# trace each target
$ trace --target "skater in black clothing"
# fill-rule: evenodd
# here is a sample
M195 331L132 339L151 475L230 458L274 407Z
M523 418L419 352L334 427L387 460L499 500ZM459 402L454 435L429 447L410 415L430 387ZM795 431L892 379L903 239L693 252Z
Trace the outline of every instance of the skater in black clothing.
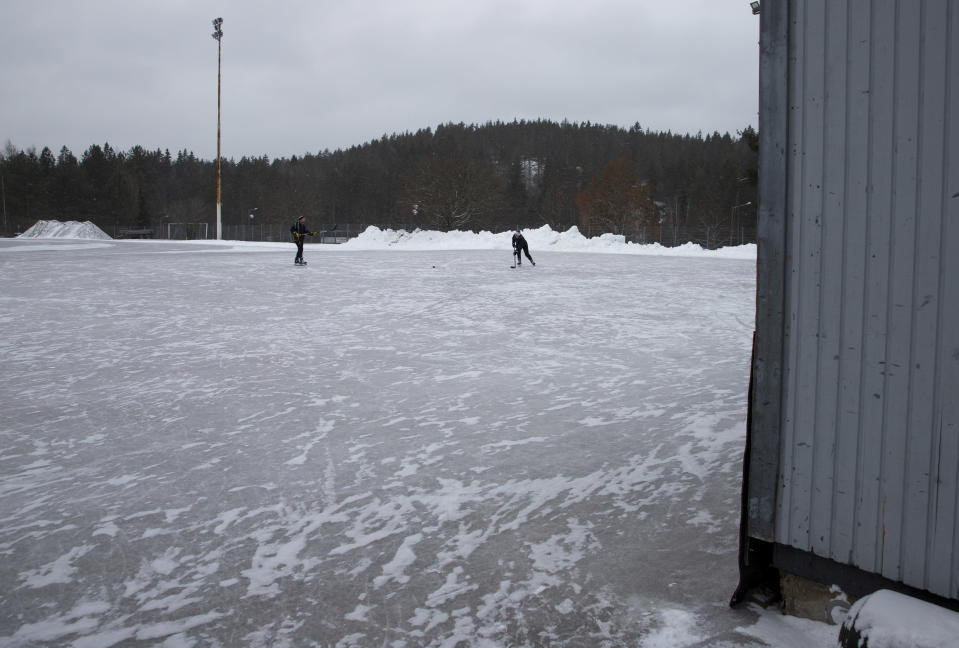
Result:
M521 266L521 253L525 253L526 257L534 267L536 265L529 253L528 243L527 242L519 230L517 230L512 237L512 244L516 258L516 264Z
M303 247L306 236L312 236L316 233L308 230L306 225L304 216L299 216L290 230L293 237L293 241L297 247L296 255L294 261L295 265L305 265L308 263L303 260Z

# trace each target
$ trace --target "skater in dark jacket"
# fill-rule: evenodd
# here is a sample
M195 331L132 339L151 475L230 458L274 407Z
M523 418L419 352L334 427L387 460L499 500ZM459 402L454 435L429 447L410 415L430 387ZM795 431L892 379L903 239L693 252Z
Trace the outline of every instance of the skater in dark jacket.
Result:
M526 258L535 266L535 262L530 255L527 241L525 239L518 229L512 236L512 244L516 258L516 264L521 266L521 253L525 253Z
M296 245L297 249L294 261L295 265L306 265L307 262L303 260L303 247L306 236L312 236L316 233L309 231L306 225L304 216L299 216L290 231L293 237L293 241Z

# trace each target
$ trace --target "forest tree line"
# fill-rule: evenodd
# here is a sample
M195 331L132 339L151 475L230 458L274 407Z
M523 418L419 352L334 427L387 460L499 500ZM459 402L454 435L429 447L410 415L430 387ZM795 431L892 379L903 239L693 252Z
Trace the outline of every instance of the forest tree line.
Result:
M356 231L369 225L395 229L480 230L500 231L548 225L560 232L577 225L584 234L616 233L638 242L659 241L668 246L692 241L713 247L755 240L757 133L751 126L736 134L682 135L645 130L638 124L628 129L606 125L542 121L491 122L484 125L449 124L381 138L352 148L270 160L267 156L221 160L223 232L241 232L252 222L279 237L297 215L305 215L313 228ZM216 214L216 164L186 151L115 150L108 144L91 146L78 157L65 146L55 153L48 148L19 150L9 143L0 154L4 235L25 231L38 220L89 220L113 237L139 230L165 237L170 223L207 223L212 237Z

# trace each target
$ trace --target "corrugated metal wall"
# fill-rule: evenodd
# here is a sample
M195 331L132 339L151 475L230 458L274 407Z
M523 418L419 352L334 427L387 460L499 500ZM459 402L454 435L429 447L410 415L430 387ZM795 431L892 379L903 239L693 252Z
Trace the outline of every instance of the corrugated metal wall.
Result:
M775 541L951 598L959 598L959 283L959 2L948 0L792 0L788 16L788 100L784 244L781 420L779 490L776 500Z

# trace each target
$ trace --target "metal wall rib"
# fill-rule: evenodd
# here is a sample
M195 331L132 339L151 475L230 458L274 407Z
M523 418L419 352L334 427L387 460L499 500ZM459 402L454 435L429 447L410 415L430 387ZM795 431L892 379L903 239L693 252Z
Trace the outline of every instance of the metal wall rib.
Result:
M782 390L779 471L774 540L945 596L959 599L959 415L959 161L959 52L959 12L950 0L795 0L789 9L787 137ZM767 333L758 322L759 344ZM751 485L751 500L761 496Z

